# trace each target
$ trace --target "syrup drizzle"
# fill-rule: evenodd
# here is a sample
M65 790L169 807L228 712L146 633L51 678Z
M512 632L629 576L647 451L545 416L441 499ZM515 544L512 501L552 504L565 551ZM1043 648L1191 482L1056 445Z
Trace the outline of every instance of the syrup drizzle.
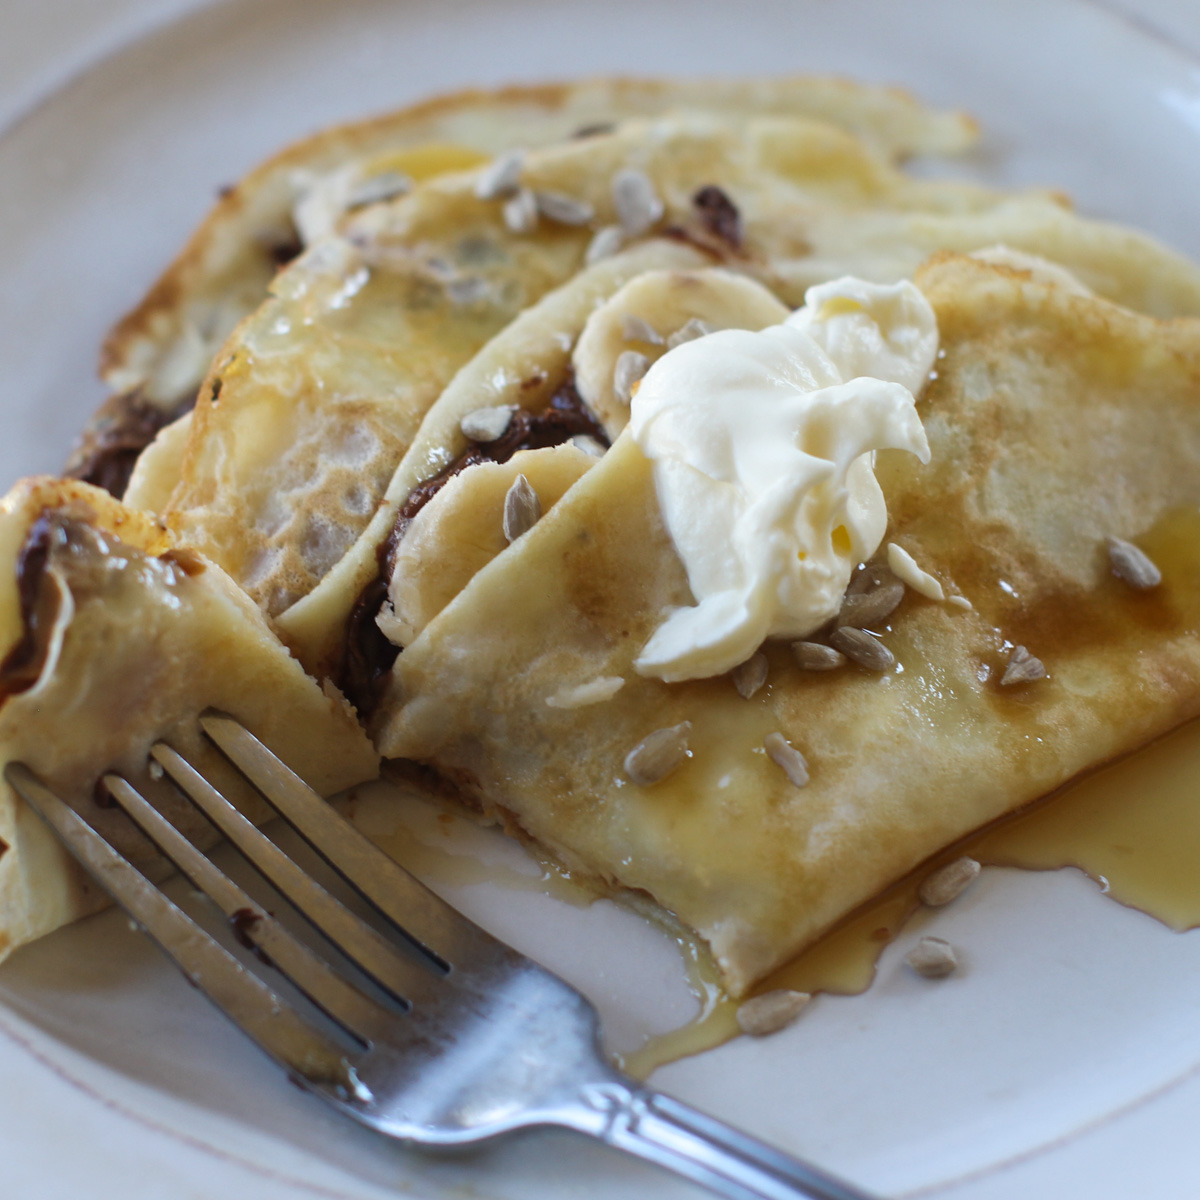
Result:
M1037 870L1077 867L1097 882L1108 897L1147 913L1179 932L1200 926L1200 737L1199 720L948 850L865 906L756 986L755 995L778 988L843 995L858 995L871 987L880 955L918 908L917 887L933 869L964 853L986 865ZM449 838L445 849L401 830L367 831L383 849L422 879L450 885L484 883L507 889L539 892L584 907L595 895L549 863L532 873L480 859ZM652 1038L617 1064L630 1074L643 1080L661 1065L714 1048L738 1035L736 1003L725 994L708 950L679 929L670 929L700 1011L684 1026Z
M1098 883L1109 897L1145 913L1177 931L1200 927L1200 741L1200 721L1194 721L1123 760L1077 782L951 847L843 921L808 949L759 983L752 995L779 988L855 996L872 985L880 955L920 905L916 892L927 874L964 853L986 865L1039 870L1078 868ZM1149 596L1112 589L1129 620L1149 602L1172 609L1176 623L1194 631L1200 611L1200 510L1188 507L1169 512L1138 541L1165 574L1161 593ZM735 1003L725 998L712 1003L691 970L688 975L701 1002L701 1013L688 1027L656 1037L625 1061L627 1070L642 1077L662 1064L721 1044L738 1034Z
M871 987L880 955L920 905L916 891L927 874L964 853L986 865L1037 870L1079 868L1112 899L1142 911L1180 932L1200 925L1200 720L1190 723L1123 760L1077 782L949 848L853 914L797 957L758 983L752 995L779 988L853 996ZM714 1048L738 1035L736 1003L725 994L707 948L677 928L667 930L676 940L699 1011L685 1026L650 1039L618 1064L630 1074L643 1079L664 1064ZM377 839L386 850L421 877L451 884L479 882L542 892L578 905L589 904L595 895L548 862L536 874L480 862L473 855L439 849L407 834L395 834ZM1138 541L1165 573L1164 595L1154 602L1170 604L1189 627L1200 613L1200 509L1173 511Z

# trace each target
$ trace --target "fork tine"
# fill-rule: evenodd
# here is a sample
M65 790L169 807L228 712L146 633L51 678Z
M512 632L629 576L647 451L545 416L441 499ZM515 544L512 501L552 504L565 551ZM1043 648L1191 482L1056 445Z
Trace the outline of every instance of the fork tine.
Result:
M400 933L444 966L510 954L510 950L447 904L338 815L335 810L236 720L216 712L203 715L199 721L206 733L273 806L338 873L393 924Z
M271 965L293 982L306 996L366 1047L370 1044L372 1032L389 1018L382 1008L337 973L299 941L224 874L124 779L115 775L106 775L103 782L115 800L137 825L199 890L205 893L224 913L239 940L259 951Z
M96 833L83 819L21 763L10 763L5 769L5 779L54 830L63 843L127 914L139 924L197 987L266 1052L300 1080L344 1098L363 1099L353 1064L337 1045L299 1016L291 1006L252 974Z
M268 837L259 830L177 752L162 742L152 747L151 754L189 798L288 901L325 937L397 999L412 1005L427 996L434 981L424 966L405 959L383 936L359 918L306 873Z

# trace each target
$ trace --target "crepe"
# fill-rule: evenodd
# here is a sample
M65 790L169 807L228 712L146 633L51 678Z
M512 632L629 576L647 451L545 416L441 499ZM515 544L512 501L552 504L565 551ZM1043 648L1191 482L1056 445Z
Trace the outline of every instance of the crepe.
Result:
M272 298L242 324L215 361L184 439L164 439L145 453L127 499L157 509L175 534L217 562L258 602L310 672L344 681L344 632L353 610L378 571L378 554L408 493L462 446L444 442L439 463L409 452L426 412L523 311L597 266L595 237L616 223L612 187L618 172L635 169L647 179L665 208L621 253L658 246L662 256L721 264L767 283L783 303L798 304L807 286L846 271L879 281L902 277L937 248L975 249L999 241L1064 262L1100 293L1152 312L1200 312L1200 276L1192 265L1138 234L1077 217L1051 192L1005 194L969 185L909 178L852 135L823 121L791 116L716 117L702 112L626 122L613 131L531 152L521 177L526 186L576 208L570 219L544 217L532 231L509 227L501 199L480 199L478 171L439 176L400 198L356 213L277 277ZM507 377L489 390L506 395L526 380ZM539 382L519 402L523 408L543 394ZM569 340L579 329L568 324L556 332ZM167 500L163 474L177 480Z
M1170 563L1162 590L1143 596L1107 576L1105 538L1134 538L1174 560L1196 497L1195 320L1200 311L1200 270L1148 237L1076 215L1054 191L1007 192L905 174L895 163L907 150L961 148L970 126L867 90L767 81L696 99L702 86L601 84L564 93L553 118L527 92L461 99L396 128L476 130L407 159L415 186L359 206L346 198L396 157L313 145L302 155L331 167L297 215L313 238L215 355L193 414L167 427L140 457L125 497L240 587L309 672L342 687L382 748L614 894L650 896L709 942L730 991L737 995L847 912L956 837L1165 730L1195 711L1197 653L1186 607L1192 568ZM715 327L754 330L783 320L811 286L846 273L888 285L917 271L941 323L945 355L921 404L935 457L927 470L883 452L878 462L896 541L973 611L908 594L885 633L900 667L879 677L852 666L822 676L799 670L786 644L768 643L769 683L746 699L727 677L670 684L638 675L631 665L667 612L694 599L661 518L649 467L625 430L635 377L677 340ZM216 222L176 281L201 307L224 293L215 245L228 234L230 279L246 279L246 224ZM631 749L667 729L692 747L683 768L652 786L625 763ZM170 296L128 334L150 373L162 348L177 346L183 305ZM472 156L520 141L533 147L501 190ZM562 140L589 97L605 96L626 120ZM282 214L286 157L245 190ZM1050 677L997 681L1039 655ZM921 263L947 249L987 254L991 263L952 257ZM884 577L873 561L855 583Z
M609 80L459 92L370 120L326 130L275 155L222 195L215 207L141 303L117 324L104 345L100 374L114 394L89 425L70 463L74 474L121 494L136 456L162 426L190 410L210 362L235 325L262 302L279 266L295 257L322 227L337 224L357 198L384 196L405 178L418 181L476 165L507 148L547 145L633 117L655 115L675 109L743 114L776 112L817 116L847 130L890 161L916 154L952 154L964 150L975 138L973 123L963 115L929 109L898 90L863 86L828 77L768 80Z
M207 708L218 708L241 720L323 795L376 776L379 760L343 698L309 679L272 634L258 609L218 568L180 547L154 522L84 483L35 479L21 482L0 504L0 764L23 761L144 872L161 877L166 866L120 809L100 806L94 786L105 771L118 770L198 844L212 845L214 828L166 782L148 776L148 748L161 738L174 746L256 821L271 811L202 735L196 717ZM109 902L14 791L0 778L0 959L21 945Z
M384 757L415 761L474 808L615 894L649 896L708 942L729 991L737 996L852 910L954 840L1200 714L1200 321L1159 320L1014 267L943 254L917 272L917 282L936 312L944 354L919 403L932 454L928 467L905 454L880 452L877 468L891 518L887 535L973 609L932 600L912 590L877 630L899 665L882 675L851 664L825 674L800 670L786 642L767 644L768 684L746 700L727 676L669 684L637 674L633 662L668 610L692 603L687 577L662 522L649 463L626 432L523 536L494 556L411 638L396 663L372 730ZM688 723L690 756L674 775L646 787L631 780L624 758L647 734ZM1135 542L1162 568L1162 585L1143 592L1112 572L1110 538ZM811 778L800 788L763 744L777 733L806 757ZM1011 663L1040 658L1047 675L1034 671L1002 683Z

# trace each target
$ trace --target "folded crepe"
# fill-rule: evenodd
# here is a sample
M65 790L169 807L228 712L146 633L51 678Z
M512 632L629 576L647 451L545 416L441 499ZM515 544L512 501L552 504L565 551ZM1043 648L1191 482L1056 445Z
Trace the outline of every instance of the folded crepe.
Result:
M619 121L682 109L725 114L779 113L818 117L847 130L891 162L915 154L954 154L967 148L975 138L973 123L964 115L928 109L897 89L864 86L837 79L810 77L787 79L665 81L613 79L459 92L368 120L325 130L278 153L222 194L218 203L141 303L117 324L104 345L100 374L113 393L84 432L70 465L72 474L121 495L137 456L162 427L190 411L211 360L238 322L261 305L278 268L358 208L402 192L413 183L482 163L504 150L541 146L602 130Z
M403 627L385 624L403 645L372 727L384 757L413 761L472 807L614 894L648 896L707 941L730 991L739 995L845 915L954 840L1196 716L1200 702L1200 320L1157 320L1096 296L1052 271L943 254L916 273L939 325L942 353L918 403L931 457L881 450L876 471L888 509L886 537L919 565L898 608L869 625L896 661L883 672L848 662L831 671L804 670L785 637L765 643L765 686L737 688L729 675L667 683L635 666L665 617L696 602L663 516L652 465L627 430L513 543L497 547L501 487L471 465L426 506L419 570L392 585ZM662 781L638 780L626 757L651 735L685 729L688 756ZM1131 570L1125 543L1136 543L1162 571L1158 587ZM486 543L469 571L455 566L473 516ZM895 583L877 561L862 576ZM802 754L806 770L797 771L783 745ZM833 624L811 636L828 643Z
M1140 235L1075 216L1050 192L1004 194L970 185L909 178L854 136L826 122L798 116L718 116L702 112L624 122L611 132L546 147L526 156L516 197L480 196L480 170L437 176L395 199L355 212L276 277L270 299L244 321L217 357L187 430L171 430L140 459L126 500L160 513L174 533L218 563L257 601L310 672L339 679L345 667L344 632L356 605L379 572L378 556L411 489L445 464L413 454L413 440L433 403L488 354L488 344L549 294L582 280L610 254L661 253L660 265L718 264L766 283L784 304L798 305L807 286L846 272L883 282L909 275L930 251L948 247L971 251L998 241L1064 262L1098 293L1161 314L1200 311L1200 276L1193 266ZM541 402L541 381L492 376L477 405ZM617 194L633 174L643 206L618 210ZM539 209L536 223L520 207L526 200ZM569 324L556 332L566 342L579 331ZM510 397L524 383L525 399Z
M472 167L467 152L414 150L412 189L358 203L386 140L347 156L331 142L300 222L317 234L215 356L193 416L167 427L140 457L125 499L159 515L175 544L204 557L233 595L240 587L309 672L342 685L383 750L617 895L649 895L708 941L731 991L739 993L850 910L955 838L1194 714L1199 655L1188 603L1197 581L1186 550L1195 505L1197 327L1200 270L1149 238L1072 214L1061 196L912 178L894 165L904 151L961 147L969 127L872 92L772 82L725 94L610 84L572 94L552 120L524 93L505 93L529 119L501 133L477 95L422 116L477 153L527 142L523 161ZM799 667L785 638L765 643L766 686L720 677L664 682L633 667L666 617L697 600L664 521L651 467L625 428L638 379L674 345L716 329L756 331L783 322L812 286L847 273L890 285L945 249L990 259L937 258L916 276L939 322L944 353L921 400L931 465L882 450L876 467L909 593L879 630L899 665L879 675L852 664L822 675ZM201 310L223 294L218 242L229 248L230 279L266 278L243 269L251 224L219 219L176 279ZM1107 538L1137 540L1164 567L1163 585L1143 594L1110 574ZM132 323L151 373L188 340L184 309L164 301L162 322ZM667 730L691 748L676 773L655 783L625 763L631 750ZM286 157L245 191L291 222ZM562 140L591 94L628 119L580 139ZM878 559L858 573L853 589L899 586Z
M177 546L157 522L124 507L98 488L69 480L24 480L0 502L0 764L23 761L137 866L152 875L165 874L165 864L120 809L104 806L95 784L106 771L119 771L202 847L215 842L213 826L171 786L147 773L150 745L164 739L188 758L253 819L260 821L270 815L267 806L204 737L195 718L210 707L230 713L257 734L317 790L327 795L377 775L378 758L343 697L311 680L271 633L260 611L218 567ZM107 898L0 775L0 959L21 945L107 903Z

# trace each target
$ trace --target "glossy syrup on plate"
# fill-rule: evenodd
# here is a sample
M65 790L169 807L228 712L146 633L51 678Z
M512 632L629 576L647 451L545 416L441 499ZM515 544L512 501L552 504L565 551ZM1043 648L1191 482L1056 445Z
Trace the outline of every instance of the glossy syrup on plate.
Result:
M1200 726L1196 720L1123 760L1086 777L951 847L846 919L793 960L771 974L753 989L756 995L779 987L803 992L852 995L864 992L874 980L878 958L920 906L917 892L925 876L964 853L986 865L1041 870L1075 867L1085 872L1111 898L1142 911L1180 932L1200 925ZM643 1077L669 1061L715 1046L737 1035L736 1004L717 987L715 971L700 952L686 947L689 976L702 1008L692 1024L652 1040L625 1061L626 1070ZM1163 571L1164 582L1155 606L1167 603L1186 627L1200 619L1200 511L1188 508L1169 513L1137 541ZM1124 597L1135 611L1145 596Z
M1141 910L1179 932L1200 925L1200 721L1195 721L1121 761L1075 783L951 847L850 916L797 957L756 985L755 995L779 988L852 996L866 991L874 980L879 956L920 906L917 891L925 876L963 853L986 865L1042 870L1076 867L1095 880L1109 897ZM643 1079L659 1066L715 1047L738 1035L736 1003L725 994L708 951L683 931L668 929L677 943L699 1009L694 1019L623 1056L620 1066ZM484 861L451 841L443 848L405 833L382 836L374 835L383 848L424 879L447 884L486 883L504 888L538 891L578 905L589 904L596 896L547 862L535 874ZM1170 514L1137 541L1164 570L1164 599L1187 625L1200 617L1200 510L1188 509Z
M1128 758L1062 790L1045 801L971 837L875 899L757 986L757 994L778 988L852 996L866 991L873 981L879 956L919 907L917 891L922 879L940 864L965 853L987 865L1042 870L1077 867L1094 879L1109 897L1142 910L1178 931L1200 926L1200 872L1195 868L1200 847L1200 722L1193 722ZM590 904L595 895L549 865L531 874L465 852L451 836L443 846L405 834L374 834L375 840L401 863L427 881L453 885L485 883L507 889L537 891L577 905ZM710 1049L738 1035L736 1003L724 993L708 951L683 932L672 931L699 1007L695 1018L679 1028L652 1038L621 1061L624 1069L641 1079L668 1062Z

